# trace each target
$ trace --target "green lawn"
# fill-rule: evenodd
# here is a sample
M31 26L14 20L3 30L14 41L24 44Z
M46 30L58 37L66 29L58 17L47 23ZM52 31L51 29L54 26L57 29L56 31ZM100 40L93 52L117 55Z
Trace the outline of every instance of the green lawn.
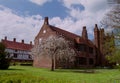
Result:
M120 83L120 71L116 69L94 69L95 72L93 73L88 73L82 72L85 70L78 70L72 69L74 70L70 69L72 70L65 69L67 70L63 69L58 69L53 72L49 70L51 69L45 69L29 67L23 66L12 66L8 69L10 70L0 70L0 83Z

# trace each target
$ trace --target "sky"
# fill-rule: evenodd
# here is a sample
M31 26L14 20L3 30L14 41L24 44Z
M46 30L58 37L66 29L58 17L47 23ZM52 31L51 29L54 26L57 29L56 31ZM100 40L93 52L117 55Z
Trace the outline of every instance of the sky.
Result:
M88 35L90 39L93 39L93 35L94 25L97 24L98 24L99 27L102 27L100 23L100 22L110 8L107 4L107 0L0 0L0 39L4 39L5 36L7 36L8 40L13 40L11 39L16 38L18 42L22 40L23 38L25 41L25 43L27 43L31 41L34 41L35 36L37 35L39 31L42 26L44 21L44 17L49 17L49 24L60 28L76 34L81 35L82 30L83 26L86 26L88 33Z

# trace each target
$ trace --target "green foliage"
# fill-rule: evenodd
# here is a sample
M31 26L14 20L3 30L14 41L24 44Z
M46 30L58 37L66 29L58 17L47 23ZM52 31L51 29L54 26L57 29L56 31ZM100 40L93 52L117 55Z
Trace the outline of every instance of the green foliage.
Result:
M117 63L119 63L120 65L120 52L119 43L118 45L119 41L118 40L120 39L116 39L116 31L113 35L113 33L109 33L109 35L107 32L106 38L104 44L104 49L103 47L104 52L103 50L105 57L106 55L106 58L109 62L110 64L109 65L113 66Z
M108 1L111 6L111 7L110 11L108 11L102 21L101 20L102 26L103 26L108 29L109 29L113 30L114 34L114 39L113 39L108 40L110 41L105 43L105 49L106 47L105 51L107 52L105 52L107 56L107 59L111 62L109 63L114 63L112 62L119 64L120 64L120 46L119 48L120 44L120 19L119 21L120 17L120 0L108 0ZM112 41L114 40L115 41L113 45L112 42Z
M0 42L0 50L2 54L2 51L5 51L5 45L4 44Z
M0 69L8 69L10 61L10 59L6 58L8 54L5 52L5 45L4 44L0 42Z
M116 50L114 51L112 56L107 56L107 58L110 62L114 62L118 64L120 64L120 51L118 50Z
M110 36L110 38L108 37L107 40L105 41L105 44L104 44L104 53L106 55L107 60L111 63L117 63L117 64L120 64L120 48L119 48L119 41L118 41L119 40L118 38L116 39L116 34L115 33L113 37L111 37L111 35L109 35ZM117 33L118 34L118 33ZM113 35L113 34L112 35Z

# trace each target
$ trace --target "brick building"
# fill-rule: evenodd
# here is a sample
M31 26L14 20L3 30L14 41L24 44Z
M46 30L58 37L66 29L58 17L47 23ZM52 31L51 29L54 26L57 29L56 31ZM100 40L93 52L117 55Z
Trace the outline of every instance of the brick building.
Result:
M98 66L107 66L108 64L108 62L105 57L105 47L104 45L107 39L108 41L109 39L114 37L113 34L108 36L109 35L105 35L104 29L98 28L97 24L95 24L94 31L94 41L89 40L88 38L87 29L86 31L86 26L84 26L82 32L82 36L77 35L73 33L66 31L57 27L53 26L49 24L48 17L45 17L44 23L39 32L35 38L34 43L35 41L35 45L36 47L39 43L41 41L47 38L52 35L53 36L60 36L74 43L74 46L76 53L74 65L75 68L87 67L87 68ZM43 55L39 59L38 57L34 57L34 59L33 66L37 67L41 67L50 68L51 66L51 59L48 57ZM114 40L113 41L114 43Z
M74 65L76 68L85 67L93 67L97 65L101 65L100 64L99 62L101 61L98 62L99 59L98 54L99 47L97 46L101 43L99 43L99 39L98 36L96 36L97 35L99 34L97 33L99 30L98 31L95 29L98 29L97 25L95 25L94 34L95 32L95 45L91 40L88 39L87 29L86 31L86 26L83 27L82 36L77 35L73 33L66 31L54 26L50 25L48 21L48 17L45 17L44 23L42 27L39 32L35 38L34 43L35 41L35 46L39 44L40 40L41 42L42 40L47 38L52 35L53 36L61 36L66 39L74 43L74 46L76 53ZM51 66L51 59L48 57L43 55L43 56L40 57L42 58L34 57L34 59L33 66L37 67L41 67L50 68ZM102 35L99 36L102 37ZM101 42L102 44L102 41Z
M10 57L12 57L12 62L33 62L33 59L30 53L31 51L31 49L33 46L31 41L30 44L28 44L24 43L24 40L20 41L22 42L17 42L15 37L13 40L14 41L7 40L7 37L4 38L6 39L2 39L2 44L3 42L6 47L6 52L8 52Z

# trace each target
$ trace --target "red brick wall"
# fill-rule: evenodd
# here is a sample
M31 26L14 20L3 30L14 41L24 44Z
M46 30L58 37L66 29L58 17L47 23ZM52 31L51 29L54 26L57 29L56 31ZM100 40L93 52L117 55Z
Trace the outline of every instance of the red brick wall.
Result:
M56 35L56 32L52 31L49 27L50 26L46 24L44 25L43 26L40 31L36 37L34 41L35 41L35 45L38 45L39 43L39 39L42 38L40 39L45 39L49 37L51 35ZM51 68L51 58L47 56L43 56L37 57L36 56L34 57L33 66L36 67L47 68ZM43 31L46 30L46 32Z
M50 58L46 56L42 56L38 57L35 57L33 62L33 66L36 67L47 68L51 68L51 58Z

